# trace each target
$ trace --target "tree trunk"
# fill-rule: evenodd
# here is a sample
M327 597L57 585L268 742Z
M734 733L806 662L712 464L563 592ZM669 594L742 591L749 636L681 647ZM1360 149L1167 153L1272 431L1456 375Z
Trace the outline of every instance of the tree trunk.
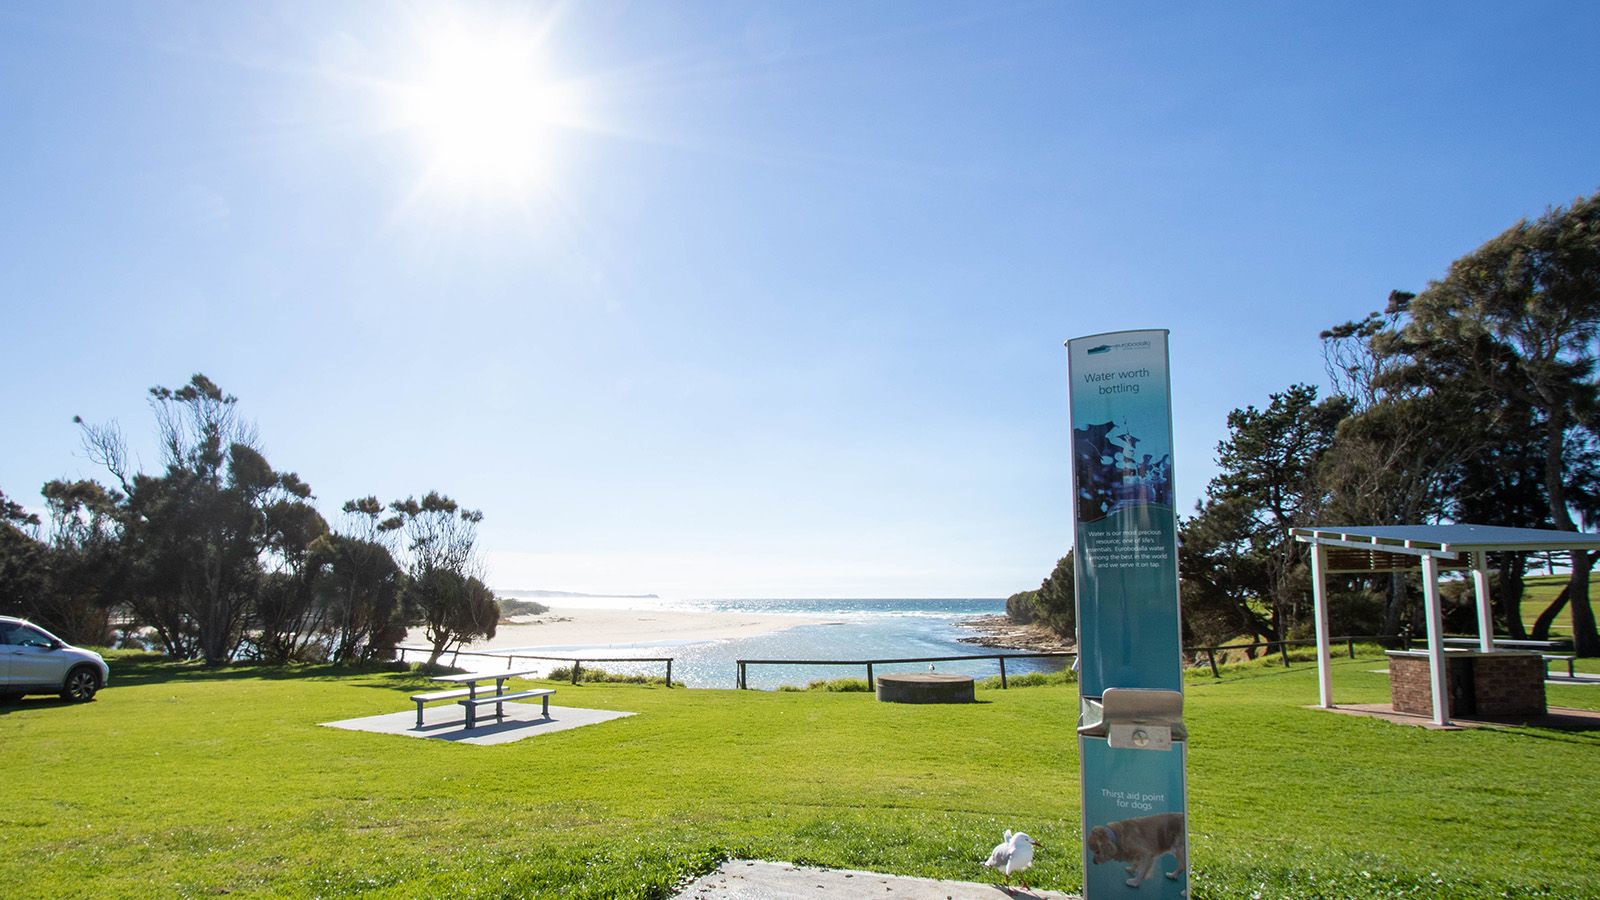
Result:
M432 649L427 664L432 667L437 664L439 659L451 644L453 635L448 631L430 625L424 629L424 635L431 645Z
M1387 600L1385 606L1383 625L1383 632L1390 635L1399 634L1402 623L1402 617L1405 607L1406 592L1404 575L1399 572L1392 572L1389 576L1389 587Z
M1572 571L1565 595L1571 605L1574 650L1578 656L1600 656L1600 638L1588 595L1589 572L1595 561L1594 554L1574 549L1571 553ZM1547 423L1546 474L1547 495L1553 521L1560 530L1578 531L1567 508L1565 484L1562 477L1563 450L1567 418L1559 408L1552 412Z
M1581 657L1600 656L1600 633L1597 633L1595 616L1589 602L1589 573L1596 559L1596 555L1581 551L1572 551L1572 574L1567 591L1571 612L1574 652Z
M1497 615L1503 623L1507 634L1513 639L1522 640L1527 638L1526 629L1522 620L1521 607L1524 590L1525 554L1517 553L1496 554L1500 563L1492 594Z
M1544 641L1549 639L1549 631L1556 616L1567 603L1570 591L1570 581L1551 603L1537 618L1531 634L1531 640Z

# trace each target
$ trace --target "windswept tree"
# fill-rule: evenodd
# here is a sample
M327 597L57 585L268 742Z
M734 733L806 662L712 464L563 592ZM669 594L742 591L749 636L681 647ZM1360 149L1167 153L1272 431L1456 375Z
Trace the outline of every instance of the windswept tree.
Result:
M168 653L182 657L200 656L209 665L221 665L240 649L264 577L263 557L274 549L274 522L292 518L284 506L304 505L311 495L310 487L293 474L276 472L257 448L256 430L238 417L237 399L198 373L180 388L152 387L149 399L157 421L164 469L160 475L130 473L124 443L116 426L84 426L85 447L123 484L126 495L123 526L130 557L129 604L157 632Z
M1456 373L1461 382L1527 411L1541 451L1543 488L1550 523L1559 530L1576 531L1594 516L1596 504L1586 472L1573 467L1584 456L1572 450L1592 439L1596 431L1600 383L1596 369L1600 326L1600 195L1594 195L1530 221L1523 220L1452 264L1444 278L1431 283L1409 303L1410 320L1395 335L1411 358ZM1574 550L1571 576L1564 598L1571 608L1575 647L1584 656L1600 655L1600 637L1589 598L1588 579L1595 555Z
M1068 550L1067 554L1060 558L1051 573L1041 583L1038 589L1020 592L1009 597L1006 604L1007 616L1014 622L1043 624L1063 638L1076 641L1076 618L1074 551Z
M374 496L345 502L340 528L320 537L313 551L326 563L320 584L330 643L330 659L339 663L388 659L405 634L407 617L402 599L405 577L393 555L395 537L404 519L384 516L385 508Z
M1244 504L1211 502L1200 504L1197 515L1181 521L1178 553L1184 641L1187 645L1216 646L1237 638L1275 640L1279 634L1271 616L1271 590L1263 554L1256 552L1251 539L1258 529Z
M41 520L0 491L0 614L32 617L38 598L45 588L48 577L47 547L38 537Z
M432 649L429 662L434 664L447 649L479 637L494 637L499 613L492 592L481 582L476 551L476 530L483 517L480 511L461 508L452 498L431 491L419 501L412 497L389 505L405 536L408 559L407 605L420 620Z
M1334 441L1324 458L1318 478L1329 496L1323 511L1325 524L1398 525L1436 522L1450 515L1466 464L1489 445L1488 419L1478 413L1484 403L1493 403L1438 366L1424 366L1408 355L1397 333L1406 321L1410 294L1394 291L1385 310L1322 332L1324 360L1334 389L1347 401L1349 413L1338 425ZM1399 634L1403 623L1421 623L1420 584L1416 577L1401 571L1340 578L1354 587L1347 593L1376 599L1380 607L1376 620L1362 626L1387 634ZM1352 596L1333 608L1351 608Z
M69 481L53 480L41 488L50 514L49 549L49 578L37 598L35 615L41 623L70 642L94 645L107 644L110 638L110 610L117 604L126 572L122 540L121 494L90 480Z
M1306 547L1290 539L1289 528L1313 523L1327 498L1317 476L1338 424L1350 408L1343 396L1318 400L1316 387L1301 384L1272 395L1265 409L1248 406L1228 414L1229 437L1217 446L1219 474L1211 480L1196 515L1185 522L1181 536L1185 548L1180 554L1181 577L1192 587L1204 586L1206 602L1233 606L1231 618L1244 629L1272 640L1286 638L1305 618Z
M266 569L256 601L253 632L256 651L261 658L270 662L313 661L326 656L326 634L329 612L316 588L329 561L321 551L321 539L328 534L328 525L314 507L294 499L297 495L286 489L287 498L274 499L261 509Z

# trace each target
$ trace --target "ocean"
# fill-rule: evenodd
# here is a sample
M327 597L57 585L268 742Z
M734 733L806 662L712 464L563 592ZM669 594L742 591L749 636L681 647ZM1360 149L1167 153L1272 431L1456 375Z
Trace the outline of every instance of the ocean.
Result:
M544 601L559 606L676 610L727 613L758 613L829 619L826 624L809 624L758 636L699 642L669 641L624 644L542 646L537 652L560 656L673 657L673 679L693 688L735 688L738 659L781 659L840 660L931 657L1016 652L959 642L978 633L956 623L979 616L1004 614L1004 599L784 599L684 600L585 598ZM865 677L865 666L754 665L747 670L748 687L769 690L784 686L803 686L814 680ZM999 675L998 662L988 661L934 663L935 671L986 677ZM1007 675L1059 671L1069 662L1061 658L1007 661ZM621 673L662 674L661 664L596 663L599 668ZM928 672L929 663L876 666L875 674L899 671ZM516 652L501 647L495 653Z

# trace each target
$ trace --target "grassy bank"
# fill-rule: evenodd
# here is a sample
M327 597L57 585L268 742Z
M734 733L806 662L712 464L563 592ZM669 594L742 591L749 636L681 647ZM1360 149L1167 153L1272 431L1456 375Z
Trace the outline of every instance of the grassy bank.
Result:
M1068 890L1079 888L1076 694L1072 684L979 692L980 703L966 706L887 706L862 693L689 691L642 685L555 684L557 704L632 711L633 717L508 745L480 747L329 729L316 723L407 710L406 694L432 684L410 673L238 668L214 673L168 663L121 660L113 686L91 705L63 706L40 699L0 709L0 764L12 791L0 814L0 876L13 896L277 895L663 897L682 876L704 871L725 856L749 856L949 878L983 878L979 863L1005 827L1025 829L1048 845L1035 867L1036 884ZM1303 709L1316 696L1313 668L1257 666L1189 682L1191 813L1196 896L1353 897L1580 896L1600 894L1600 847L1573 836L1600 833L1599 735L1499 730L1438 733ZM1336 661L1336 696L1346 702L1379 702L1388 696L1379 658ZM1600 708L1600 688L1551 687L1551 703Z

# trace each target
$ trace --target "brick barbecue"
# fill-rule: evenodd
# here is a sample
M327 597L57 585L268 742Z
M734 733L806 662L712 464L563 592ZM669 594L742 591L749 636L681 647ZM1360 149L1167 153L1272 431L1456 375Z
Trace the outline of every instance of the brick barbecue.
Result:
M1496 716L1541 715L1546 712L1544 663L1539 653L1516 651L1481 652L1452 650L1445 653L1445 676L1449 716ZM1428 716L1433 714L1428 655L1418 651L1390 651L1388 655L1391 690L1394 709L1399 712Z

